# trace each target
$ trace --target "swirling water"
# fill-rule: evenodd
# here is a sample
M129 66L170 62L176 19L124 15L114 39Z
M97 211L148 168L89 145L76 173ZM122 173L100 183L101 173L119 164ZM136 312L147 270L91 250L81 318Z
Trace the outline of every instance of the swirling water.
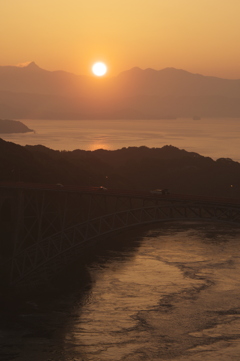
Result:
M138 233L131 231L109 238L106 244L99 245L96 256L87 265L89 278L84 281L82 285L54 299L45 300L44 304L35 300L29 300L25 310L20 312L8 323L0 327L1 345L0 354L1 360L36 361L146 361L174 360L179 361L219 361L240 360L240 228L226 224L204 223L164 223L150 229L142 229ZM82 275L76 268L71 280L81 279Z

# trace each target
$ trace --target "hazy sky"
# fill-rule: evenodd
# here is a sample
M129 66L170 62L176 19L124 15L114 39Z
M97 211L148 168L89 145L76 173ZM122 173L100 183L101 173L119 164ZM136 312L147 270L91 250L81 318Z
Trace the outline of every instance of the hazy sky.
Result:
M109 67L109 75L116 75L120 72L136 66L144 69L149 67L157 70L167 67L181 68L192 72L229 78L240 78L240 0L84 0L0 0L1 48L0 65L13 65L30 61L34 61L41 67L48 70L64 70L78 74L89 74L92 63L99 60L106 62Z

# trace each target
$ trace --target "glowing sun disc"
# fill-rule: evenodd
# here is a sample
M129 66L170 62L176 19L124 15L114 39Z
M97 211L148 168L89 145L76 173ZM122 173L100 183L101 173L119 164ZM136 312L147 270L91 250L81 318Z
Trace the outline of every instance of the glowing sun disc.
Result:
M107 71L107 67L104 63L100 62L95 63L92 67L92 70L93 74L97 76L101 76L105 75Z

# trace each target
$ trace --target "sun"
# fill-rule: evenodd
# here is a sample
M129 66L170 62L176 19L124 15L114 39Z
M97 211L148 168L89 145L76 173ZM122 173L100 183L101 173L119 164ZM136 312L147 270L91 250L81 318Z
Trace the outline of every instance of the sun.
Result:
M106 74L107 70L107 65L102 62L96 62L92 67L92 71L94 75L98 76L102 76Z

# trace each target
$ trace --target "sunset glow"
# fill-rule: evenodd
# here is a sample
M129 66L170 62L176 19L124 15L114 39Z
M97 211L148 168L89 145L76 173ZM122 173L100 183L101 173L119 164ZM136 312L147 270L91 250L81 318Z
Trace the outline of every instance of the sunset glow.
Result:
M108 72L109 76L116 76L121 72L137 66L143 69L150 68L158 70L168 67L183 69L191 72L228 78L240 78L240 54L239 50L240 30L239 14L240 10L240 1L234 0L223 1L215 0L204 0L200 1L182 0L140 2L136 0L129 1L91 0L83 3L76 0L72 0L60 2L43 0L39 2L27 0L20 1L4 1L1 5L0 22L5 35L1 40L1 65L13 65L33 61L42 68L52 71L63 70L80 75L90 75L90 65L97 59L108 59L111 67Z
M0 10L1 29L0 95L0 281L2 285L0 334L1 338L0 360L31 361L68 361L72 360L111 361L129 360L221 361L240 360L240 297L239 284L240 262L240 26L240 0L120 0L67 0L2 0Z
M107 71L107 67L104 63L100 62L95 63L92 67L92 70L93 74L97 76L101 76L105 75Z

